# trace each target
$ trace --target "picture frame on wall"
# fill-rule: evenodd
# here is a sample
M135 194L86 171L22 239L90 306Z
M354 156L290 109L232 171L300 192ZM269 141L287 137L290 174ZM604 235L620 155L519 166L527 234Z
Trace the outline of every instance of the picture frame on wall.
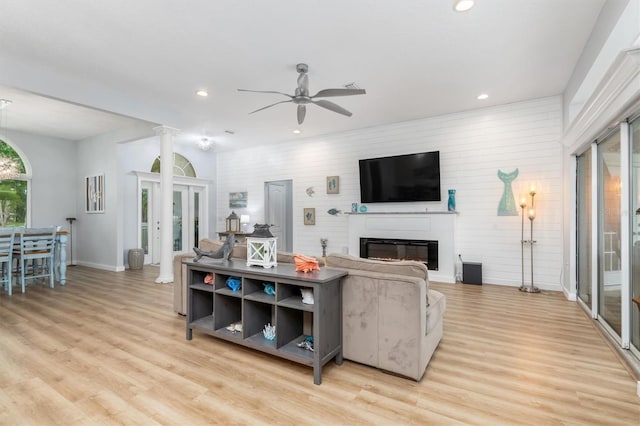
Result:
M328 176L326 179L326 193L329 194L339 194L339 176Z
M104 181L105 179L103 173L98 175L88 176L85 179L85 209L86 213L104 213Z
M304 208L303 214L304 216L304 225L315 225L315 208Z
M246 208L247 206L248 192L229 192L229 208Z

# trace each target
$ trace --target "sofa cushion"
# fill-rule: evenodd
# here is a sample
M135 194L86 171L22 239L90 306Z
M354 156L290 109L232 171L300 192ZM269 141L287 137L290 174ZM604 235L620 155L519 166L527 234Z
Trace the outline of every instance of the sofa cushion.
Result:
M326 266L336 268L353 270L368 271L376 273L399 275L422 279L426 282L427 290L429 289L428 270L425 264L415 261L386 261L367 259L341 254L330 254L326 260ZM428 291L424 299L428 307L430 302Z

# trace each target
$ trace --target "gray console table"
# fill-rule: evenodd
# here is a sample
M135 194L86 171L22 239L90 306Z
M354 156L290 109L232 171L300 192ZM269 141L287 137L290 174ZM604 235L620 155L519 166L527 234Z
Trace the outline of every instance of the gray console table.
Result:
M341 279L347 273L338 269L324 268L308 273L296 272L294 264L281 264L269 269L256 266L247 266L245 261L238 259L230 261L226 264L203 258L199 262L185 261L187 268L188 290L186 339L191 340L194 329L219 338L313 367L315 384L321 384L321 367L334 357L337 365L342 363L342 318ZM314 346L313 352L297 345L308 337L302 332L310 319ZM313 290L314 304L302 304L301 289ZM268 340L263 335L262 331L268 323L275 326L276 336L274 340ZM241 282L241 290L234 291L226 285L228 277L238 277ZM275 296L264 292L264 283L271 283L275 289ZM213 273L213 284L205 284L204 280L208 273ZM233 324L242 324L241 331L232 331L227 328Z

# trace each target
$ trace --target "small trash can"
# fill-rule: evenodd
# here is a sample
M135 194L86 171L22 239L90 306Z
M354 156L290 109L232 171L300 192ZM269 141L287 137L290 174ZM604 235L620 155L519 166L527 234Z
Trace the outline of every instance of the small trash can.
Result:
M463 262L463 275L462 282L465 284L475 284L482 285L482 263Z
M141 248L136 248L128 250L128 257L129 269L134 270L142 269L144 262L144 250Z

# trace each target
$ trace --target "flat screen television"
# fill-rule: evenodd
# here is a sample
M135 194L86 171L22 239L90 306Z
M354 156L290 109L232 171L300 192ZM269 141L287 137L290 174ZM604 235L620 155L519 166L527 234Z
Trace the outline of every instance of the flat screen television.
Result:
M441 201L439 151L428 152L359 160L360 187L361 203L367 203L400 202Z

